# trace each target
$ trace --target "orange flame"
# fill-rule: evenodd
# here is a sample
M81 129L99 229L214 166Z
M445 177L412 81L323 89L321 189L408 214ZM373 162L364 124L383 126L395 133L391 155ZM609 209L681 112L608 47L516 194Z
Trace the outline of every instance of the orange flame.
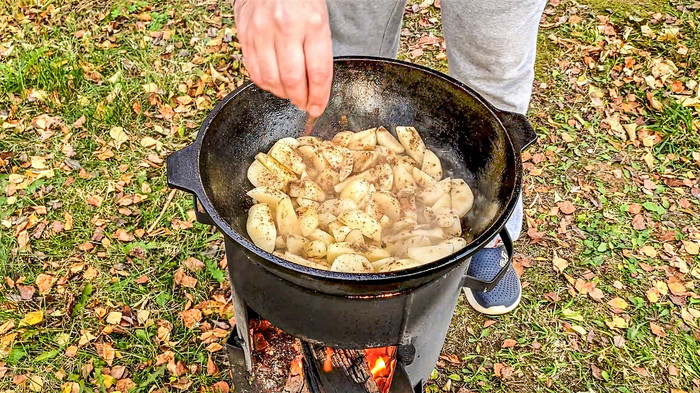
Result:
M385 347L381 348L375 348L365 349L366 360L373 378L381 392L386 393L390 390L396 364L396 347Z
M386 365L384 361L381 357L379 357L376 362L374 367L371 370L373 377L377 377L378 374L386 369Z
M326 347L326 358L324 362L323 368L324 372L328 372L332 371L333 367L331 357L333 353L333 352L332 348L328 347Z

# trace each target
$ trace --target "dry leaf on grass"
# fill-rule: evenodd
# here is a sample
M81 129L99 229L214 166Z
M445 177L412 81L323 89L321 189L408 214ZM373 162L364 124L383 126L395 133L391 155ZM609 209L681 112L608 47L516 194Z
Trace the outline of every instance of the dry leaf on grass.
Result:
M197 309L190 309L182 312L181 315L185 327L190 328L194 327L198 323L202 320L202 312Z
M514 347L517 343L515 340L511 339L507 339L503 341L501 348L510 348Z
M626 309L629 305L625 300L619 297L616 297L608 302L608 304L612 307L617 309L622 310Z
M219 371L218 367L217 367L212 358L211 355L208 355L207 366L207 374L211 376L212 376L218 373Z
M197 271L202 270L205 266L205 264L201 261L196 258L192 257L191 257L187 259L182 263L191 271Z
M41 311L35 311L27 313L24 318L20 321L20 326L31 325L36 325L42 322L43 320L43 315L44 317L43 311L39 310Z
M659 337L665 337L666 334L664 328L659 325L655 323L651 322L650 324L650 328L653 334Z
M177 284L183 287L191 288L195 288L197 283L197 279L193 277L187 275L181 267L174 273L174 279Z
M558 206L560 211L561 211L565 214L572 214L576 209L576 208L571 202L567 201L565 201L557 203L557 207Z
M44 295L49 293L52 287L56 280L55 276L42 273L36 277L35 282L40 294Z
M225 382L223 381L219 381L214 384L211 389L213 393L229 393L230 391L229 385Z

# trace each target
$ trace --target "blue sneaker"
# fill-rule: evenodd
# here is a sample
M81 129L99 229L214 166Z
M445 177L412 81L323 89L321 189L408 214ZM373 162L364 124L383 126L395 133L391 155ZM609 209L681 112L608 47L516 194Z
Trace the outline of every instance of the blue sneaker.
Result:
M487 315L499 315L507 313L516 308L521 299L522 289L520 280L512 265L511 265L503 277L497 284L494 289L488 292L473 291L469 288L463 288L468 302L472 308L481 313ZM500 262L503 255L506 251L502 246L497 248L485 248L476 253L472 258L467 273L472 276L484 280L490 280L497 274L501 267Z

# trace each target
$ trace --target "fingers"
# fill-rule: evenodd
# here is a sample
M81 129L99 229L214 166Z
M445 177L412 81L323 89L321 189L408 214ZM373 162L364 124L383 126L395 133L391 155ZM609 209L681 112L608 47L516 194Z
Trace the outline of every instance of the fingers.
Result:
M298 37L290 34L283 34L278 37L275 45L276 49L280 79L285 93L285 97L291 100L291 102L301 110L307 110L307 101L308 97L307 88L306 61L302 44L303 36Z
M257 79L252 79L255 84L279 97L287 98L280 77L277 55L275 48L274 37L270 32L264 32L258 31L258 35L254 38L255 54L255 62L258 69L258 74Z
M317 117L321 115L326 108L330 94L333 72L333 61L332 44L329 25L320 14L310 16L308 33L304 42L304 53L307 60L306 71L308 82L308 97L307 110L311 117Z

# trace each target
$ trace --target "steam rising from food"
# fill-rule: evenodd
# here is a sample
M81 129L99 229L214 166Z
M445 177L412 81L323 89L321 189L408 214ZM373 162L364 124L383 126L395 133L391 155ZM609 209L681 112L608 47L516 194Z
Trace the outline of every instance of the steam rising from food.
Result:
M255 161L248 167L248 178L255 188L247 193L256 203L248 213L247 232L257 246L282 258L301 265L318 269L350 273L388 272L419 266L448 256L467 246L462 236L461 220L473 206L473 195L469 186L463 179L442 178L443 172L440 160L425 144L415 128L397 126L394 135L382 126L357 132L341 131L328 142L312 136L279 139L267 153L257 153Z

